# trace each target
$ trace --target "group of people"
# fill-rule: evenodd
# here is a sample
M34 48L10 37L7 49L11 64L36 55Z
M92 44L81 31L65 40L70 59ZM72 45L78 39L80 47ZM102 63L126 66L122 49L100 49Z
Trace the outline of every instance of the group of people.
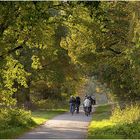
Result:
M90 95L86 95L84 100L83 103L83 108L85 112L86 115L88 116L92 111L92 105L95 105L96 103L95 99L93 99ZM72 116L75 110L77 114L78 112L79 114L79 108L81 104L81 100L79 96L73 97L75 96L71 96L69 101L70 107L70 111L72 114Z
M81 102L81 100L79 96L76 97L76 98L73 96L71 96L70 99L69 104L70 102L70 111L72 114L72 116L74 112L76 109L76 113L79 113L79 109Z

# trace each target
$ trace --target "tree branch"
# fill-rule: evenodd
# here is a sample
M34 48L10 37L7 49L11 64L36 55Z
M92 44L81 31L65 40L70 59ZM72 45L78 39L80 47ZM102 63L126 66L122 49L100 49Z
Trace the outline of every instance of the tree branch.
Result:
M0 59L1 57L3 60L4 56L5 56L14 52L17 50L22 49L24 47L20 45L20 46L17 47L8 51L9 52L3 53L4 54L0 55Z
M105 48L105 49L110 51L116 54L121 54L122 52L115 50L112 48L110 47L115 45L120 42L118 41L116 41L114 42L107 46L110 46Z
M23 49L23 44L25 44L29 37L26 37L22 44L21 45L14 48L10 50L9 50L6 52L0 55L0 58L3 59L4 59L4 56L8 55L16 51L16 50Z
M53 64L53 63L58 61L58 59L54 60L47 64L43 65L42 64L42 68L46 67L52 64Z
M115 49L109 48L105 48L110 51L111 51L116 54L121 54L122 52L114 50Z

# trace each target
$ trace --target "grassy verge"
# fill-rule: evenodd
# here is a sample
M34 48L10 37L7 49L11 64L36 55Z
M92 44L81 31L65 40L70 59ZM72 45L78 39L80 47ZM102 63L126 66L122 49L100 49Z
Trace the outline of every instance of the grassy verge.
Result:
M50 119L59 114L66 112L68 110L58 109L57 110L53 109L55 110L51 110L45 111L44 110L40 111L42 110L38 111L32 112L32 118L37 125L39 125Z
M63 113L67 111L65 110L58 109L56 110L50 110L46 111L44 110L40 111L36 111L32 112L32 118L34 122L31 126L23 127L18 127L8 128L1 131L0 132L0 139L3 139L16 138L23 134L24 133L36 127L41 124L42 124L46 121L54 117L55 116Z
M140 123L139 118L140 120L140 114L138 114L138 108L136 107L130 107L124 110L116 110L112 115L110 110L111 110L110 106L102 106L96 108L96 112L93 115L93 119L89 127L88 132L88 138L93 139L131 139L137 138L138 140L140 137Z

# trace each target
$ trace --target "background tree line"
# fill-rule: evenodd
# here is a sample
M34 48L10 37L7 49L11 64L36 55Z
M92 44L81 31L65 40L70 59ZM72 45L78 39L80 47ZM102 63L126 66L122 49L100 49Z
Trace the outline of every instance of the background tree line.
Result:
M37 101L51 99L56 99L60 101L65 100L70 96L68 95L75 93L78 86L81 82L83 77L88 77L95 76L102 84L106 83L107 87L111 89L113 93L112 94L117 97L118 100L135 101L140 99L140 79L139 72L140 65L139 61L140 33L140 10L139 12L140 2L106 2L92 1L88 2L76 1L56 1L40 2L34 1L32 2L0 2L0 11L1 15L0 22L0 105L4 107L16 105L20 106L25 105L25 107L30 108L32 102L36 103Z

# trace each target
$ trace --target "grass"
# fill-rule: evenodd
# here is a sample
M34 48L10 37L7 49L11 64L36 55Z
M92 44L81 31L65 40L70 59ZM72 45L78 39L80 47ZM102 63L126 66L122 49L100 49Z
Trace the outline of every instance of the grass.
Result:
M120 110L116 109L111 115L111 106L107 105L105 106L101 106L96 108L96 111L93 115L93 119L88 129L88 138L93 139L131 139L137 138L138 140L140 137L140 114L138 113L139 109L137 106L129 107L124 110ZM127 117L130 116L132 117Z
M58 109L56 110L52 110L44 111L45 110L40 111L42 110L38 111L32 112L32 118L37 125L39 125L43 123L49 119L50 119L59 114L66 112L68 110Z
M88 138L98 138L96 139L100 138L103 139L107 137L107 138L109 137L103 134L102 136L100 133L98 135L98 130L100 130L108 126L112 126L113 125L112 123L108 121L111 115L110 109L111 110L110 106L106 105L107 106L100 106L96 108L96 112L93 114L93 118L92 122L91 122L89 127L88 130Z
M8 139L17 138L23 134L23 133L27 132L32 129L43 123L57 115L61 114L67 111L62 109L58 109L56 110L50 110L44 111L46 110L40 110L32 112L32 118L35 123L31 126L25 127L27 128L21 127L16 127L8 129L8 128L4 130L0 131L0 139Z

